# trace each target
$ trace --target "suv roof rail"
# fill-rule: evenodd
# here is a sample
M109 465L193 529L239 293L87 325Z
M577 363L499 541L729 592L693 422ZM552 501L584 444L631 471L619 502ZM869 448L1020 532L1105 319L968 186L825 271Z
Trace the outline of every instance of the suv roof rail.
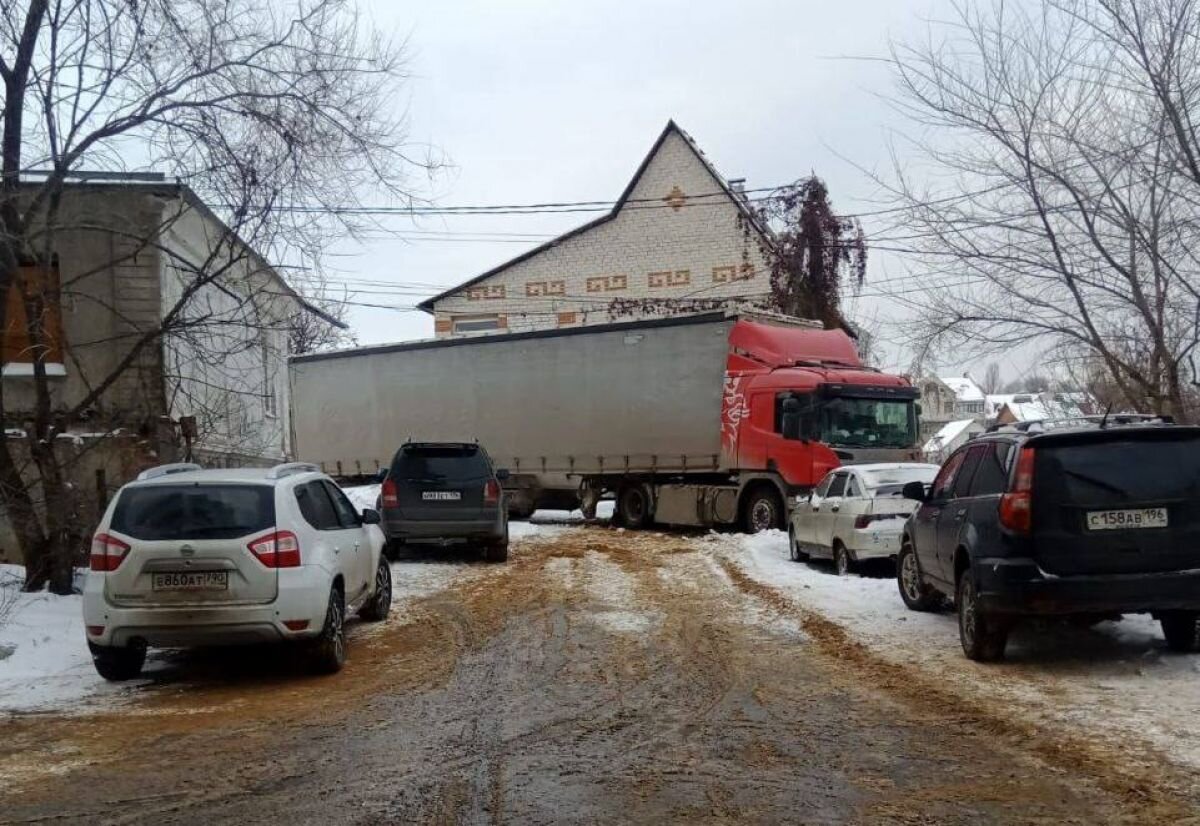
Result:
M275 465L267 473L267 479L277 480L286 476L300 473L313 472L319 472L320 468L316 465L312 463L300 462L292 462Z
M137 481L143 481L171 474L201 470L203 469L200 465L190 462L185 462L181 463L169 463L153 467L140 472L136 478Z
M1039 419L1010 423L996 423L987 428L986 433L1005 432L1038 432L1067 427L1105 427L1138 424L1151 424L1172 425L1176 423L1171 415L1125 413L1106 415L1082 415L1078 416L1046 419Z

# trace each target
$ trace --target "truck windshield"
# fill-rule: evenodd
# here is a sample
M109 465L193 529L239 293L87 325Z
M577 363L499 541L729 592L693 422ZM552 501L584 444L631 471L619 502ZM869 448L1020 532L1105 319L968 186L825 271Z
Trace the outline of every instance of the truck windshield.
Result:
M915 412L911 401L888 400L846 397L838 397L826 400L821 406L819 414L819 440L827 444L838 446L904 448L916 443L916 429Z

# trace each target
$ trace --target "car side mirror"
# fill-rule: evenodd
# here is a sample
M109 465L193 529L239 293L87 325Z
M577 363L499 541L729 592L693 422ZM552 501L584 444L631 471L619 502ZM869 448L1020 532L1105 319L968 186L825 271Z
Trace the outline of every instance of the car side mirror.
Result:
M363 525L378 524L382 523L380 514L377 510L369 508L363 508L361 515Z
M503 468L497 470L496 473L497 480L502 482L510 479L511 475L509 470Z
M917 481L913 481L905 484L901 491L903 498L914 500L920 502L925 502L927 498L924 483Z

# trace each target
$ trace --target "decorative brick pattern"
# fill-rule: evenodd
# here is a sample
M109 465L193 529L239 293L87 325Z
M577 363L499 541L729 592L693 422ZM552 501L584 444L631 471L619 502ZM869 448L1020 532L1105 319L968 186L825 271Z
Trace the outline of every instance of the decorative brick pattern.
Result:
M718 266L713 268L712 273L712 281L715 283L731 283L737 281L744 281L754 278L756 274L756 268L751 264L745 263L739 266Z
M469 288L466 292L466 298L471 301L486 300L502 300L506 298L506 285L502 284L496 284L494 285L479 285Z
M627 275L622 274L618 275L589 277L586 281L586 291L590 293L607 292L623 290L628 288L628 279Z
M498 329L502 330L506 330L508 327L508 319L507 315L501 314L497 316L497 325Z
M672 271L649 272L647 286L652 289L660 289L687 285L691 283L691 275L690 270L676 270Z
M453 331L453 321L449 318L436 318L434 325L435 333L439 335L448 334Z
M674 212L678 212L686 203L687 198L682 189L676 184L664 199Z
M554 280L552 281L534 281L526 282L525 287L525 294L529 297L554 296L566 296L566 285L564 280Z
M557 314L558 324L560 326L567 326L577 324L577 314L573 311L568 312L561 312Z

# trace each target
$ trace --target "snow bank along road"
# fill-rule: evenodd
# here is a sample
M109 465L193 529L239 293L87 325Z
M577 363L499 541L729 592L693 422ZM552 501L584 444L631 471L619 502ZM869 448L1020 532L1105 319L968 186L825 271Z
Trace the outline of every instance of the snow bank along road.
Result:
M839 579L823 570L786 562L783 537L667 536L589 527L523 528L505 567L439 559L396 564L397 608L388 623L353 628L347 668L331 678L307 677L284 651L194 652L159 658L149 680L134 688L86 695L87 714L17 713L0 722L0 822L292 823L827 822L886 823L1200 823L1196 768L1197 658L1167 656L1145 623L1088 630L1036 630L1015 641L1013 663L981 667L960 658L950 616L904 614L891 580Z

